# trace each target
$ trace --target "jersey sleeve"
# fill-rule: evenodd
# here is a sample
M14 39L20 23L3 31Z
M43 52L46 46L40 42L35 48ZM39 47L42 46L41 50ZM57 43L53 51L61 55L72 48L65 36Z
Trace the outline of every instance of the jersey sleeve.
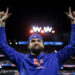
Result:
M10 61L19 67L20 62L21 58L22 56L23 58L23 55L15 50L15 49L9 46L6 39L5 28L6 27L0 27L0 50L8 57Z
M75 24L72 24L72 25L71 29L72 27L71 34L70 43L61 50L58 52L57 51L58 61L60 65L64 64L65 61L69 58L75 54Z

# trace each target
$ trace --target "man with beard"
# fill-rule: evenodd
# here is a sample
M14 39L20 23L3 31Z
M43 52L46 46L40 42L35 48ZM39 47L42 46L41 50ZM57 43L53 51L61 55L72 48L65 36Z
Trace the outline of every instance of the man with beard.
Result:
M37 56L42 53L42 52L44 48L43 38L38 34L32 34L29 38L28 43L29 41L28 47L30 50L31 54Z
M55 53L46 54L43 52L44 46L43 38L38 34L33 34L29 37L28 42L28 47L30 50L30 54L23 54L18 52L13 48L10 47L7 43L5 31L5 20L11 15L9 14L8 13L8 7L6 12L0 12L0 50L8 57L10 61L16 65L18 70L20 74L21 75L58 75L58 72L62 64L64 64L64 62L74 54L75 54L75 11L71 11L71 6L69 9L69 12L66 12L66 14L70 19L71 23L71 27L72 31L71 32L71 36L70 43L61 50L59 52Z

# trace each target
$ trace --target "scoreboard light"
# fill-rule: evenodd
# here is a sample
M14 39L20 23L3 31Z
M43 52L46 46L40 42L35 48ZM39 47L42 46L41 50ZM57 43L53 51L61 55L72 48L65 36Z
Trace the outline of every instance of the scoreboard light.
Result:
M45 31L43 30L41 30L41 33L45 33Z
M38 27L33 26L33 31L36 32L40 32L42 28L37 26Z
M52 33L55 33L54 29L53 31L52 29Z
M52 31L52 27L44 27L44 31L47 32L51 32Z
M12 45L12 42L9 42L10 45Z
M19 43L15 42L16 45Z
M30 30L30 33L34 33L34 31L32 30Z
M46 26L48 27L42 27L34 26L33 26L31 31L30 29L30 33L39 32L43 33L47 32L51 32L55 33L56 32L52 31L52 27Z

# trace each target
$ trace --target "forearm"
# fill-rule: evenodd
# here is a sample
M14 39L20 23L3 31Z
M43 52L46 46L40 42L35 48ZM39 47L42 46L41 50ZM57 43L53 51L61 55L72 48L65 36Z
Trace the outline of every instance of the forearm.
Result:
M5 42L6 42L6 38L5 27L5 22L4 21L0 21L0 43Z
M71 35L70 42L75 42L75 24L71 24Z
M0 47L1 49L3 45L4 47L4 43L7 44L6 36L5 29L5 24L0 23Z

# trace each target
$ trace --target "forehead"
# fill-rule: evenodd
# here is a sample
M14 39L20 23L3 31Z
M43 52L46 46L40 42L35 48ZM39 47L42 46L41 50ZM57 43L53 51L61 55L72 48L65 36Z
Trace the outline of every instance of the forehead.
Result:
M33 40L42 40L38 38L34 38L32 40L31 38L31 42Z

